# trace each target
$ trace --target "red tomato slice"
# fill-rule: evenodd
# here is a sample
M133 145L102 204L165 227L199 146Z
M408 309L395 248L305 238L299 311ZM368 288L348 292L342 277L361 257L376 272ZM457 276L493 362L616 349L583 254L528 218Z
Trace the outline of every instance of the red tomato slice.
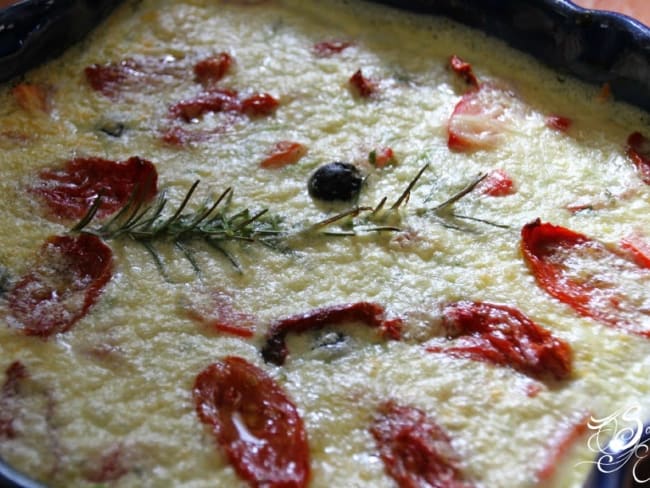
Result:
M459 467L459 457L455 451L448 436L441 427L429 419L423 411L411 406L401 406L389 401L381 405L370 430L376 442L387 473L392 477L400 488L432 487L437 488L470 488L473 484L463 479L463 475Z
M643 182L650 185L650 140L640 133L636 132L630 135L627 140L628 146L627 153L628 157L632 160L636 167Z
M271 325L262 353L265 361L280 365L284 364L288 351L285 341L286 335L290 333L302 333L309 330L319 329L327 325L334 325L349 322L361 322L370 327L378 328L384 337L396 340L400 338L402 323L400 318L386 319L384 308L379 304L368 302L358 302L316 309L279 320Z
M650 272L629 259L624 253L566 228L542 222L539 219L523 227L521 245L524 258L540 286L551 295L571 307L581 315L590 317L604 324L644 336L650 337L650 310L647 291L650 280Z
M53 236L46 241L41 252L41 261L8 292L7 298L13 318L20 324L25 334L46 337L69 330L78 320L85 316L100 296L103 288L112 277L112 250L96 236L84 234L75 237L69 236Z
M485 83L464 95L457 104L448 122L448 147L453 150L460 151L471 151L483 149L492 149L498 146L503 140L506 133L512 130L512 123L513 108L515 104L514 95L507 91Z
M227 52L222 52L217 55L202 60L195 64L194 71L198 82L205 86L209 86L221 80L226 74L230 68L233 62L232 57Z
M506 196L514 193L515 192L513 179L503 170L501 169L497 169L490 172L486 178L480 183L477 190L486 195L497 197Z
M498 365L508 366L520 372L536 378L551 376L557 379L565 379L571 375L571 349L568 343L556 338L547 330L534 323L520 311L504 305L481 302L468 302L463 301L446 305L443 310L444 319L443 324L449 335L455 338L453 346L428 346L427 351L438 352L485 361Z
M99 158L79 158L69 161L62 169L42 171L39 175L40 183L30 190L43 197L46 204L58 218L73 219L83 217L97 197L101 196L101 203L97 214L100 218L109 215L125 205L134 192L137 191L136 199L143 202L151 200L157 194L157 170L152 163L138 157L132 157L123 162L116 162Z
M270 153L260 164L261 167L267 169L274 169L297 163L307 152L307 147L300 143L289 141L280 141L274 145Z
M309 446L303 422L295 406L279 385L262 370L242 358L230 356L207 367L196 378L193 389L193 395L197 413L201 421L210 427L219 445L224 451L229 461L239 476L254 487L285 488L307 486L310 476Z

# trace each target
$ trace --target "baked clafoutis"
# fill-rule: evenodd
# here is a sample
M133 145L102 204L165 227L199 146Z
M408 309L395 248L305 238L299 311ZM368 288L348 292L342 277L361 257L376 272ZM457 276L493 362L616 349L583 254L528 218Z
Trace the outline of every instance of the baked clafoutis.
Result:
M60 57L0 87L0 316L0 459L50 487L304 487L485 487L580 486L603 452L604 441L628 423L646 421L650 397L650 120L647 113L618 102L605 86L588 86L558 75L492 38L440 18L418 16L363 2L147 0L124 2L93 34Z

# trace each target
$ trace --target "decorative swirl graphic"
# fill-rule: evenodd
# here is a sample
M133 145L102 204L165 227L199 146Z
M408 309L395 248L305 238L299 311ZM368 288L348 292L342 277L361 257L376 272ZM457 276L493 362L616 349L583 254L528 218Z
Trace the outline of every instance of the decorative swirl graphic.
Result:
M606 474L615 472L623 468L632 458L636 459L631 469L634 480L638 483L650 482L650 478L641 479L637 470L642 460L646 459L650 452L650 426L644 427L641 418L641 407L638 403L634 405L620 409L608 416L601 418L596 418L592 416L588 424L588 428L595 431L588 439L588 446L591 451L598 454L597 460L588 462L595 464L600 472Z

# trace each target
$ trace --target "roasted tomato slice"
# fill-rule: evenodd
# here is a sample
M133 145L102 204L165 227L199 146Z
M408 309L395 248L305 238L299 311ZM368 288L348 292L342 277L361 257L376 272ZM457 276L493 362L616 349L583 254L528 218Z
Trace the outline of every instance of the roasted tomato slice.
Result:
M230 68L233 62L232 58L227 52L222 52L218 54L202 60L195 64L194 71L197 81L206 86L210 86L221 80L226 74Z
M112 275L112 253L109 247L96 236L85 234L77 236L54 236L48 239L42 249L40 262L9 291L7 297L9 307L14 319L26 334L46 337L61 332L65 332L80 319L85 316L97 300Z
M347 322L361 322L370 327L378 328L383 336L395 340L399 339L401 334L402 322L400 318L386 319L384 308L379 304L368 302L358 302L353 303L320 308L278 320L271 325L262 353L264 360L281 366L285 361L288 351L285 340L288 333L302 333L308 330L314 330L329 325L341 324Z
M627 152L628 157L632 160L635 165L640 176L644 183L650 185L650 139L646 138L643 134L636 132L630 135L627 141L628 145Z
M485 361L495 364L508 366L520 372L536 378L551 376L557 379L567 378L571 372L571 349L568 343L555 337L547 330L536 324L518 310L504 305L491 303L462 301L446 305L443 310L443 324L450 337L455 338L452 346L430 346L426 349L431 352L438 352Z
M477 88L465 94L456 105L449 119L447 128L448 136L448 147L453 150L460 151L471 151L495 148L503 141L505 134L514 130L514 120L519 103L511 92L492 85L484 83Z
M101 218L114 212L126 204L135 192L135 200L145 202L150 200L157 194L157 170L152 163L138 157L131 157L127 161L118 162L97 158L79 158L69 161L62 169L42 171L39 175L39 183L30 190L43 197L46 204L57 217L68 219L80 218L84 216L96 198L100 197L101 201L97 216Z
M295 406L278 384L262 370L242 358L230 356L207 367L196 378L193 389L193 395L198 415L201 421L210 427L220 447L224 450L229 461L239 476L255 487L286 488L307 486L310 476L309 448L305 428Z
M307 147L300 143L289 141L280 141L274 145L267 156L260 164L261 167L267 169L274 169L297 163L307 152Z
M389 400L380 406L370 430L376 442L387 473L394 479L400 488L432 487L437 488L470 488L473 484L463 479L463 475L459 467L459 457L453 448L450 439L443 429L427 417L423 411L411 406L401 406Z
M540 286L551 295L571 307L581 315L590 317L604 324L645 336L650 338L650 307L647 290L650 283L650 272L631 259L622 251L608 246L566 228L542 222L539 219L523 227L521 244L524 258Z

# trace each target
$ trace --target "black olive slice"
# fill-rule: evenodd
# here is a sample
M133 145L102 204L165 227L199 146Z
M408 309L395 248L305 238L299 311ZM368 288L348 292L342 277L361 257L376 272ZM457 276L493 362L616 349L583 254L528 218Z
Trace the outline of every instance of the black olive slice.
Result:
M338 161L320 166L311 176L308 182L308 190L310 195L316 199L328 201L350 201L355 199L360 192L363 181L362 175L358 168L351 164Z

